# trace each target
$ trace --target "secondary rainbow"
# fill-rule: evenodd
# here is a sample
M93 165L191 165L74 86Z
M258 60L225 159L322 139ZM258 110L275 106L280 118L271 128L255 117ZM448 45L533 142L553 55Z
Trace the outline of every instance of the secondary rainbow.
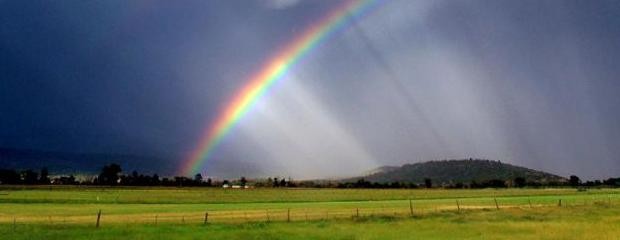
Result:
M284 77L288 71L313 49L314 49L331 34L345 27L347 22L362 15L379 1L373 0L348 0L336 8L295 38L266 62L261 70L251 76L247 84L240 89L222 111L214 123L207 127L196 149L182 165L179 173L186 176L199 172L202 165L212 155L214 150L228 133L252 107L276 82Z

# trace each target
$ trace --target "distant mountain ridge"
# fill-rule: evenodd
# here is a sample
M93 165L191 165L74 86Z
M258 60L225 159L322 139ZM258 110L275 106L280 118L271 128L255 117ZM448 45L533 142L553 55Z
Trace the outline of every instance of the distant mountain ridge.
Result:
M170 163L158 158L125 154L76 153L60 152L26 149L4 148L0 148L0 168L9 169L32 169L36 171L44 167L48 168L51 174L95 174L99 173L102 167L107 164L114 163L120 164L124 172L128 172L136 170L142 173L148 173L169 174L170 169L175 169Z
M410 164L406 164L400 167L383 167L372 170L366 175L349 179L345 179L345 181L355 181L361 179L372 182L386 183L393 182L423 183L426 178L430 179L435 183L468 183L473 181L482 182L492 180L513 180L518 177L524 178L528 181L545 182L559 182L566 181L566 178L560 176L545 172L490 160L478 159L464 159L462 160L452 160L432 161Z
M362 179L372 182L386 183L393 182L423 183L425 178L430 178L435 184L460 182L465 183L473 181L480 182L497 179L504 180L513 180L517 177L524 177L527 181L546 182L559 182L566 181L566 178L545 172L490 160L472 159L468 160L453 160L433 161L403 165L399 167L395 166L384 166L369 171L358 177L344 179L341 181L355 181ZM51 174L98 174L103 166L112 163L120 164L125 174L135 170L141 173L150 174L156 173L162 176L173 175L175 167L174 162L154 157L123 154L75 153L47 151L27 149L4 148L0 146L0 169L11 169L22 170L31 169L37 171L44 167L48 168ZM244 166L243 171L236 174L240 176L257 172L260 167L246 164L237 164ZM214 165L213 167L221 171L232 171L231 169L227 169Z

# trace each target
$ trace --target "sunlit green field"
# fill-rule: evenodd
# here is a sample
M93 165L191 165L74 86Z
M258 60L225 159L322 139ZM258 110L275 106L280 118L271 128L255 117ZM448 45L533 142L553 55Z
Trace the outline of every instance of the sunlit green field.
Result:
M202 239L206 237L214 239L379 239L426 238L506 238L517 239L528 238L559 239L620 239L620 191L615 189L591 189L585 192L572 189L535 189L431 190L319 189L230 189L208 188L107 188L85 187L0 187L0 236L11 236L6 239L77 239L171 239ZM96 228L97 214L101 209L100 227Z

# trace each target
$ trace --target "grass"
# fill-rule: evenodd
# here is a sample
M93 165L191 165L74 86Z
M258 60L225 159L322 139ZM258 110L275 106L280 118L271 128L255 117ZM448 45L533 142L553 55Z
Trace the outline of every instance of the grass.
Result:
M86 187L27 187L11 186L0 189L0 236L10 236L2 239L165 239L201 239L205 236L214 239L410 239L426 238L443 239L513 239L518 238L571 239L617 239L620 235L620 191L615 189L597 189L581 192L571 189L540 189L424 190L314 189L253 189L249 190L186 188L108 188ZM102 210L101 228L95 229L96 212ZM209 212L209 225L203 226L205 212ZM411 217L410 200L415 216ZM496 210L495 199L501 209Z
M308 189L304 188L280 189L268 188L250 189L190 188L136 187L123 187L113 188L88 186L84 187L64 186L44 186L38 187L8 186L0 188L0 192L9 195L0 195L0 203L114 203L168 204L209 203L217 203L304 202L349 201L375 201L384 200L460 198L494 197L574 195L585 195L618 194L620 191L612 189L601 189L578 193L573 189L568 188L558 189L487 189L465 190L434 189L430 190L422 189Z
M596 205L561 208L546 207L533 209L512 208L497 211L481 210L469 210L461 212L447 211L432 213L423 216L399 218L380 216L372 216L355 219L345 219L325 221L321 220L298 222L260 222L237 224L227 224L223 223L203 225L197 224L112 224L103 228L97 229L85 224L77 225L19 224L14 229L11 224L0 224L0 236L4 236L8 239L91 239L617 239L620 234L620 211L616 208Z

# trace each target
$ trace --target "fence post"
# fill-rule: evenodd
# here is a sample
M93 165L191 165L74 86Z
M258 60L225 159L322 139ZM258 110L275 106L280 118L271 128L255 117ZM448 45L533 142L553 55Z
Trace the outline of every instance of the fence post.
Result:
M413 200L409 199L409 206L410 210L410 214L413 218L414 213L413 215L413 208L412 201Z
M562 205L562 199L559 199L558 203L558 207L561 207Z
M496 204L496 209L499 210L499 206L496 198L494 198L495 206Z
M287 211L287 222L290 222L290 208L288 208Z
M359 212L359 208L356 208L356 217L359 218L360 217Z
M185 219L183 215L182 217L182 223L184 224L185 223Z
M532 204L530 199L528 199L529 207L532 208Z
M208 222L208 212L205 212L205 215L203 224L206 225Z
M96 227L97 228L99 228L100 224L101 210L101 208L98 212L97 216Z
M158 221L158 215L155 215L155 225L157 225Z
M456 201L457 209L459 212L460 210L460 206L458 198Z

